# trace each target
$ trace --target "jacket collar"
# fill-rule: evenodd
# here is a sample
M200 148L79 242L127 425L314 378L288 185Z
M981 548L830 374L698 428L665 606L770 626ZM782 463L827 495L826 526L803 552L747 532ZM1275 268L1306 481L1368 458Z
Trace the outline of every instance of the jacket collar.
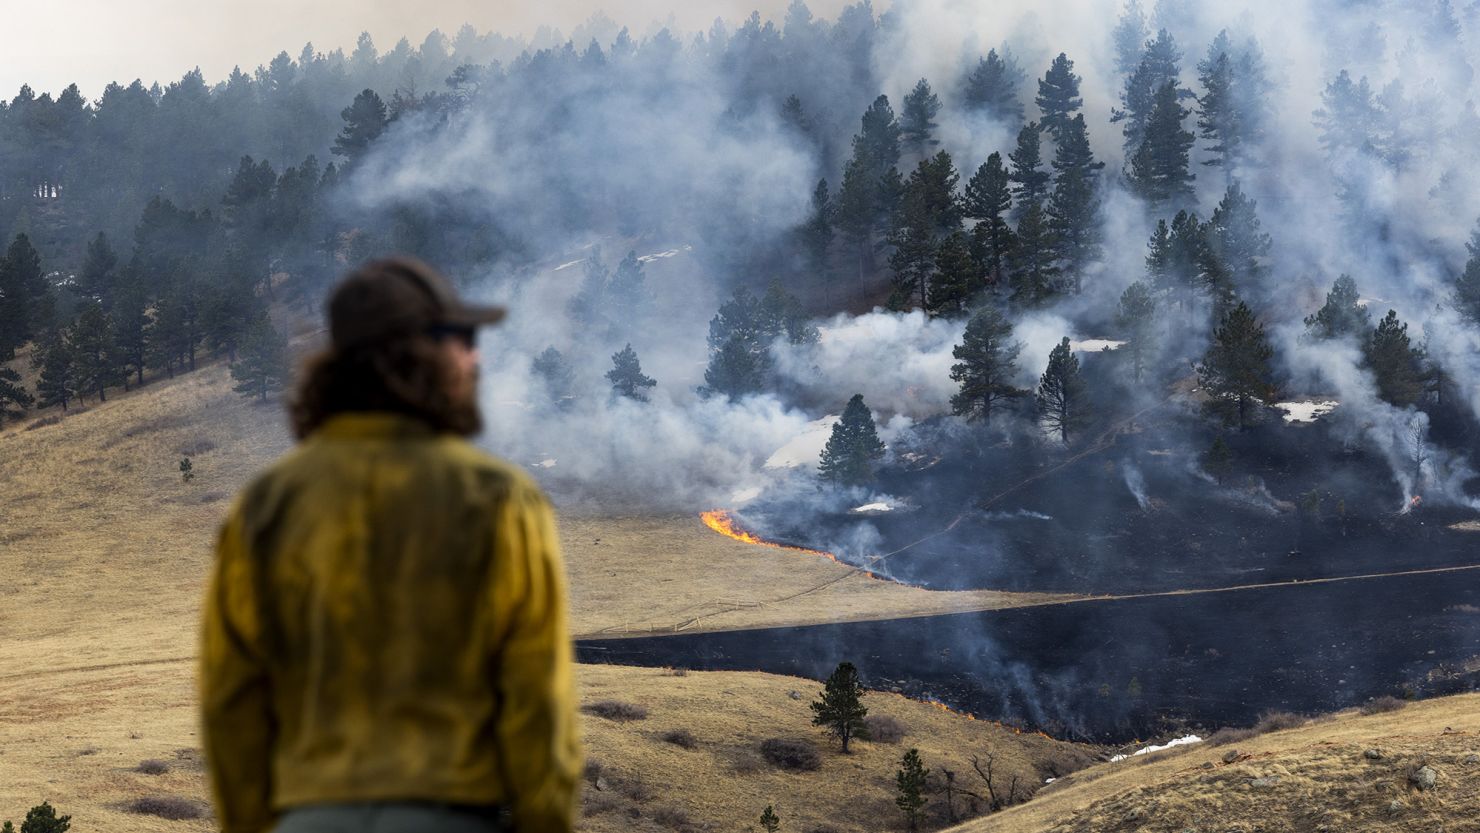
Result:
M313 433L312 437L327 439L404 439L430 437L435 435L434 429L422 420L393 412L365 411L339 413L330 417Z

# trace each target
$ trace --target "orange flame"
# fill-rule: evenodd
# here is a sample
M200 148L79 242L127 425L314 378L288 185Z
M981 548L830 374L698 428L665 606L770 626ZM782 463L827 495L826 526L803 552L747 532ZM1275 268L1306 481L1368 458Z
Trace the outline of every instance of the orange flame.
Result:
M716 509L702 512L700 516L704 524L712 530L726 537L745 543L820 556L840 565L852 569L859 569L852 565L845 563L829 552L780 544L764 540L740 528L728 510ZM871 579L879 579L872 572L859 570Z

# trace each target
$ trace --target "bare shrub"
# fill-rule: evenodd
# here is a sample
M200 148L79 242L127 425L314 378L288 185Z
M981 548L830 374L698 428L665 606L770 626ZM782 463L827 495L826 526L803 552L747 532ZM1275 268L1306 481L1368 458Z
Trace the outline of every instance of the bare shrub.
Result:
M662 740L666 742L685 749L692 749L696 748L698 744L697 740L692 733L685 729L680 728L667 732L662 736Z
M126 806L127 811L137 814L154 816L170 820L185 820L202 818L205 814L204 808L197 802L173 796L151 796L137 798Z
M1088 767L1096 762L1095 756L1081 748L1060 746L1046 753L1036 766L1043 778L1061 778Z
M26 426L25 431L30 431L62 423L63 417L59 414L55 414L49 416L43 417L32 422Z
M731 762L731 771L737 775L752 775L764 770L765 764L761 757L749 750L742 750Z
M80 757L85 756L97 755L101 750L95 746L89 746L78 750L75 754Z
M681 677L686 677L688 673L688 669L681 667L666 668L664 673L666 676Z
M592 790L586 790L583 796L581 809L583 816L595 816L615 811L621 808L623 801L619 798L609 793Z
M592 757L588 757L585 762L584 767L583 774L586 779L594 783L606 773L606 768L603 762L599 759Z
M1240 742L1254 737L1257 733L1251 728L1225 727L1219 729L1210 735L1204 742L1209 746L1221 746Z
M897 744L907 735L907 728L899 721L892 716L879 714L881 715L869 715L863 719L867 730L867 739L879 743Z
M1371 715L1398 711L1406 707L1407 702L1399 698L1388 695L1384 695L1370 700L1363 704L1359 710L1362 715Z
M617 722L627 722L645 719L648 715L647 709L635 704L614 700L606 700L588 704L582 707L583 712Z
M653 820L662 826L677 830L686 830L692 825L686 812L682 809L665 806L657 809L652 813Z
M765 759L773 765L785 769L795 771L813 771L821 768L821 756L815 745L810 740L787 738L770 738L761 743L761 752Z
M1253 727L1255 733L1260 735L1272 732L1285 730L1302 726L1308 722L1307 718L1290 712L1274 711L1265 713Z
M635 802L640 804L650 802L656 795L641 778L623 779L617 786L618 792Z
M136 766L134 771L142 774L155 775L159 775L167 773L170 769L169 765L163 761L155 759L147 759L142 761Z

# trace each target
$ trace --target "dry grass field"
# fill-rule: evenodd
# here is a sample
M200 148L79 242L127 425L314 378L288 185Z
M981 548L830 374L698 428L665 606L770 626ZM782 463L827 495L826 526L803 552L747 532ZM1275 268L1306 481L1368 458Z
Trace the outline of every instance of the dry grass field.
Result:
M120 831L160 829L161 819L124 813L123 803L155 792L200 801L205 797L195 749L191 674L198 606L216 527L236 490L257 470L290 445L280 409L247 402L231 391L225 367L214 366L78 409L61 418L45 412L0 429L0 741L0 819L23 816L26 808L46 797L90 826ZM609 518L573 514L561 517L571 581L573 628L579 634L691 628L728 628L930 613L1041 601L1036 597L989 593L934 593L870 579L816 556L752 546L722 538L691 517ZM671 720L711 720L713 704L695 677L653 680L667 691L664 710ZM685 806L725 807L733 780L717 774ZM623 691L619 669L587 669L588 683ZM624 736L593 725L593 751ZM143 760L165 761L168 772L152 775L132 771ZM605 757L618 773L628 764L620 743ZM177 466L186 454L192 458L194 479L185 483ZM742 709L735 713L732 738L745 733ZM724 686L749 691L745 674ZM762 733L771 717L757 716L753 731ZM634 687L652 673L633 669ZM960 720L943 714L936 721L948 725Z

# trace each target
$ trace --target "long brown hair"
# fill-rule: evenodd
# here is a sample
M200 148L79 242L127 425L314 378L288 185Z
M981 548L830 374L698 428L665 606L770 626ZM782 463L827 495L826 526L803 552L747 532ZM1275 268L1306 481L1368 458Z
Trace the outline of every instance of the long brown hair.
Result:
M478 433L483 427L475 396L460 402L452 393L458 388L457 369L437 342L429 336L417 335L389 339L345 349L328 348L306 359L288 407L295 436L303 440L336 413L374 411L397 413L421 419L437 431L469 436Z

